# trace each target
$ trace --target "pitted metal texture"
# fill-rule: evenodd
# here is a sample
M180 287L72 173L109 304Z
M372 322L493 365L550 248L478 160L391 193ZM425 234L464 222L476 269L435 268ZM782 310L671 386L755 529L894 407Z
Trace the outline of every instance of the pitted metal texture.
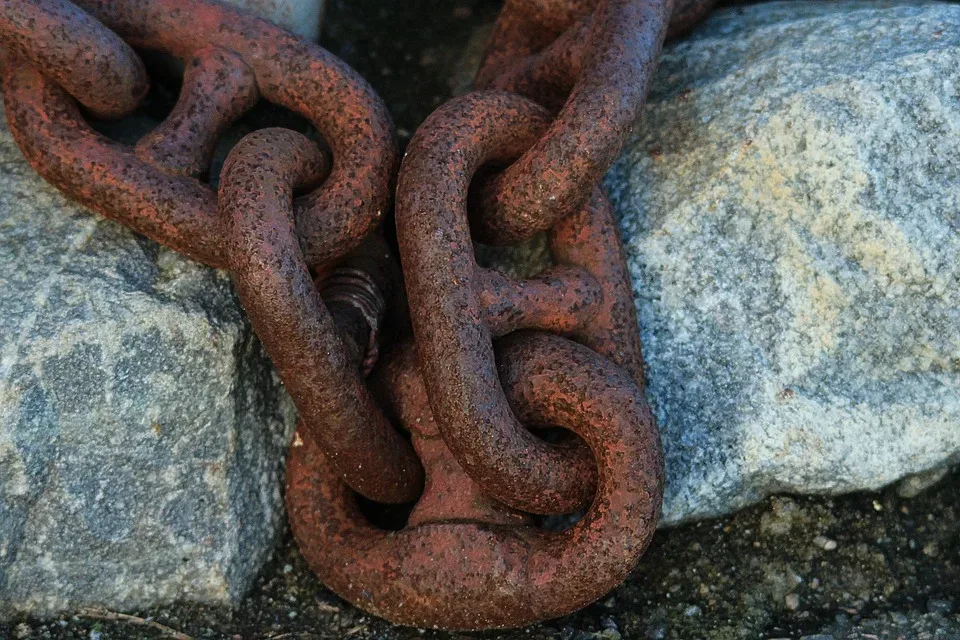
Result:
M32 166L69 197L193 259L230 272L243 307L297 407L300 421L289 456L286 499L292 530L308 563L331 589L360 607L402 625L467 630L515 627L567 614L601 597L626 578L651 541L662 501L663 461L655 421L643 395L644 373L631 284L612 208L598 183L638 120L664 39L691 28L713 4L708 0L506 0L475 82L476 91L444 104L416 131L400 169L393 127L384 104L368 84L336 56L259 18L209 0L0 0L0 79L10 131ZM124 118L140 106L151 81L134 49L149 49L177 56L185 67L181 93L168 118L132 147L97 134L86 118ZM289 129L267 128L246 135L228 154L215 191L209 183L212 155L223 134L262 99L309 119L325 145ZM545 232L554 266L531 278L516 279L476 263L474 242L511 244ZM376 502L413 505L404 527L390 532L372 525L359 508L358 495ZM403 274L380 226L393 204L395 179L397 235ZM585 515L563 532L537 527L538 516L579 512Z

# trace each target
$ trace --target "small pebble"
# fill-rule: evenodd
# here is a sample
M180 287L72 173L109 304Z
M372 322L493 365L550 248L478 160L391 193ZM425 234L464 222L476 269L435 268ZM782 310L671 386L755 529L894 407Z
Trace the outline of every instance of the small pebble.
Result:
M796 611L800 605L800 598L798 594L792 593L785 597L785 604L788 609L792 611Z
M293 567L289 564L285 564L283 568L283 573L285 574L289 574L293 571Z
M102 640L102 635L101 631L91 630L89 636L90 640Z
M18 624L15 630L16 636L19 639L30 638L32 630L30 626L24 623Z
M950 470L948 466L942 468L920 473L913 476L909 476L900 482L897 487L897 493L899 497L909 499L915 498L928 489L936 485L947 476Z
M684 611L684 615L688 617L695 617L700 615L702 611L700 607L696 605L689 605Z
M658 623L649 627L646 631L645 636L647 640L666 640L668 633L668 628L666 623Z
M927 609L930 614L950 615L953 611L953 603L948 600L931 598L927 603Z
M814 545L819 547L826 551L832 551L836 549L838 545L836 541L821 535L817 535L813 540Z
M909 617L902 613L896 612L890 614L891 621L898 626L905 626L909 625L910 621Z

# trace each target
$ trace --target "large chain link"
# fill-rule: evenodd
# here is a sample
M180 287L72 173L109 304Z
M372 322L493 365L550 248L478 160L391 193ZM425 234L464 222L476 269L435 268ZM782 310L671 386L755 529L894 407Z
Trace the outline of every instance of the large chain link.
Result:
M80 10L66 0L4 0L0 29L14 59L5 64L3 92L10 131L33 167L50 182L86 206L198 261L232 271L250 318L293 399L308 434L322 443L342 478L357 491L380 502L405 502L416 498L422 488L422 469L408 443L388 422L369 393L310 277L308 266L322 270L336 265L373 233L390 204L397 154L391 122L382 101L362 78L331 54L270 24L207 0L79 1ZM81 102L117 116L135 107L145 90L141 62L118 35L134 46L169 52L184 61L186 72L180 99L167 120L132 148L117 144L94 131L81 114L68 87L44 73L50 59L65 64L95 50L110 73L101 74L101 85L74 78ZM333 164L322 160L316 144L290 132L253 133L229 157L218 194L195 176L207 173L213 149L222 132L261 97L305 116L330 144ZM295 186L325 177L320 186L298 198L291 197ZM132 96L121 104L99 104L99 95ZM84 29L64 29L61 20L77 17Z
M243 306L299 410L300 424L289 458L287 500L291 524L306 559L328 586L359 606L401 624L466 629L515 626L566 614L598 598L625 578L652 539L662 496L662 456L654 421L643 395L643 366L630 281L612 210L598 182L616 157L642 107L665 34L689 28L709 7L712 0L686 0L671 13L671 0L506 0L475 83L478 91L449 102L428 118L409 145L397 186L397 227L408 301L403 296L394 259L377 227L389 208L398 160L391 121L381 100L357 74L329 53L258 19L207 0L0 0L0 68L9 128L33 168L70 197L193 259L231 272ZM184 79L178 102L166 120L131 148L102 137L88 125L76 103L100 118L122 118L138 106L150 83L133 47L164 51L184 61ZM248 135L231 150L215 193L207 181L214 148L224 132L262 97L308 118L329 146L329 154L304 135L285 129L264 129ZM475 263L473 242L514 243L545 231L555 266L531 279L517 280ZM402 532L384 532L364 520L354 493L382 502L417 502ZM531 514L564 514L589 507L573 528L554 534L534 526ZM403 336L408 302L413 334L390 345L366 385L380 347L379 328ZM577 436L552 444L527 428L562 427ZM410 443L392 423L409 431Z
M308 562L331 588L370 611L405 624L466 629L508 627L563 615L594 601L623 580L651 541L662 499L662 456L654 422L642 392L643 372L631 284L611 207L597 184L618 153L640 111L668 27L668 0L602 0L593 3L555 2L538 13L526 3L507 1L475 84L501 90L472 93L443 105L422 124L406 150L397 188L397 229L418 359L407 358L394 401L426 466L427 488L406 529L392 537L371 528L323 469L322 454L310 448L291 453L288 503L293 530ZM521 241L546 230L555 266L531 280L519 281L476 265L473 240L502 243ZM567 532L550 534L528 526L503 527L517 513L557 514L570 512L589 503L585 516ZM581 438L554 445L529 432L527 426L562 426ZM483 167L508 167L479 181L473 179ZM521 93L559 111L552 121L549 111ZM556 30L554 41L529 41Z

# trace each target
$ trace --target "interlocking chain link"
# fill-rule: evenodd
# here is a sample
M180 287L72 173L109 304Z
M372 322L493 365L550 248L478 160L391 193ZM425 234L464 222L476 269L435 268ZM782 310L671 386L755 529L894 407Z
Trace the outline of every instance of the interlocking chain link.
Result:
M365 523L350 499L323 469L323 453L309 446L291 453L288 504L292 527L305 558L330 588L363 608L403 624L463 629L511 627L566 614L600 597L624 579L651 540L662 500L663 460L654 421L643 395L642 362L630 281L611 208L597 183L615 158L641 108L667 28L670 3L656 0L549 1L530 3L507 1L476 84L501 90L476 92L449 102L429 117L409 143L397 185L397 228L418 358L407 348L385 368L394 372L392 406L412 433L428 476L425 492L403 531L388 536ZM518 281L475 264L473 240L502 243L522 240L546 230L555 267L530 280ZM584 517L566 532L552 534L529 526L504 527L523 513L563 514L589 503ZM581 437L559 445L547 443L526 427L561 426ZM474 180L480 168L505 167L485 180ZM521 92L558 112L556 119Z
M476 170L485 163L508 163L548 128L545 111L515 94L481 92L453 101L429 117L408 147L398 186L398 230L414 329L432 405L445 439L469 475L500 500L520 509L546 515L573 511L593 498L595 464L589 452L582 448L551 445L531 433L516 420L499 386L491 338L516 329L560 330L628 366L635 381L643 378L630 280L609 205L598 191L588 206L555 224L549 236L552 254L563 271L554 270L531 281L518 282L476 267L465 206L468 186ZM544 289L554 295L543 305ZM542 278L557 280L544 288ZM597 188L589 184L587 196ZM537 313L546 306L550 313Z
M328 52L264 21L206 0L133 0L122 2L78 1L79 9L65 0L3 0L0 27L4 47L12 43L2 79L9 128L33 168L68 196L195 260L232 271L245 308L294 401L307 434L323 443L332 463L350 487L374 500L402 503L416 498L422 488L422 469L408 442L390 425L366 389L359 370L311 280L309 270L329 268L355 250L376 228L389 205L397 155L391 121L381 100L360 76ZM185 79L178 103L166 121L132 148L110 141L90 128L70 95L102 112L119 115L134 108L146 89L141 64L127 44L172 53L185 62ZM218 136L261 97L309 118L331 147L333 163L323 161L315 144L292 132L255 132L242 141L228 159L220 187L222 198L196 176L206 174ZM110 68L97 85L77 75L64 87L57 76L75 68L77 59ZM293 187L325 177L320 186L294 200ZM103 105L98 95L132 96L121 104ZM51 63L56 75L45 75Z
M116 144L95 133L80 115L66 87L47 75L46 42L74 36L73 29L57 29L66 0L4 0L0 33L20 32L16 41L31 64L8 64L3 91L12 134L32 165L45 178L82 204L194 259L223 269L229 266L215 194L204 184L167 173L166 168L193 165L201 149L205 151L204 167L220 133L250 106L248 75L258 96L307 117L330 145L334 159L331 173L322 186L294 202L299 234L308 263L314 266L341 259L375 229L389 207L397 157L392 124L383 103L363 79L333 55L268 23L206 0L79 0L75 3L133 46L168 52L183 60L189 72L176 109L161 127L133 150ZM80 52L128 48L101 25L94 33L81 32L64 58L85 58ZM50 26L25 33L16 30L25 7L38 14L30 23ZM131 93L130 86L95 86L78 96ZM213 65L230 67L236 75L220 73ZM197 83L195 75L216 79L212 82ZM117 54L116 65L126 64L128 58Z
M358 75L329 53L258 19L208 0L0 0L0 68L9 129L33 167L68 196L193 259L231 272L242 304L299 411L298 437L288 457L287 504L292 528L306 559L329 587L359 606L400 624L465 629L517 626L566 614L595 600L624 579L652 539L662 499L663 463L655 422L643 395L643 366L630 280L611 207L598 183L617 155L641 110L665 34L689 28L713 0L684 0L672 13L670 0L506 0L472 93L451 101L432 114L411 141L397 184L397 228L408 300L404 297L396 264L378 226L390 207L398 157L392 125L382 101ZM97 118L119 118L136 109L149 87L144 66L131 47L167 52L184 62L184 79L178 101L166 120L130 148L92 130L77 103ZM216 193L207 181L215 145L225 131L262 98L298 113L315 125L330 153L305 136L287 129L264 129L245 136L228 154ZM473 242L510 244L545 231L555 266L521 281L476 264ZM372 526L357 508L356 493L378 502L417 502L403 530L389 533ZM552 533L535 526L534 514L562 514L586 508L585 515L567 531ZM576 436L550 443L529 428L561 427ZM381 346L380 328L399 338Z

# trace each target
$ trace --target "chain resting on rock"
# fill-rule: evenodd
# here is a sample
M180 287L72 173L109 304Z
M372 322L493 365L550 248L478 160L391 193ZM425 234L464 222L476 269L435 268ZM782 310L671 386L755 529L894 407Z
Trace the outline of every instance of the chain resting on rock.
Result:
M472 93L450 101L431 115L412 138L401 168L393 127L383 102L363 79L334 55L255 17L209 0L0 0L0 79L9 128L34 170L74 200L196 261L230 272L243 307L299 411L298 433L289 455L286 499L291 526L306 560L329 587L358 606L399 624L465 630L513 627L564 615L592 602L624 580L652 540L662 500L663 462L656 426L644 396L644 374L631 283L611 206L598 183L616 157L641 111L665 36L687 30L711 7L708 0L572 0L505 0ZM185 69L179 98L166 120L130 148L96 132L84 115L116 120L136 110L150 87L146 69L134 49L149 49L178 57ZM262 98L307 118L325 144L290 129L260 129L239 140L225 160L216 192L209 183L213 153L223 134ZM522 281L477 264L473 243L514 244L544 231L554 266ZM379 503L415 504L402 531L388 532L371 525L359 508L357 495ZM379 226L393 203L395 178L397 235L403 274ZM542 530L534 515L586 513L564 532ZM560 428L567 436L545 439L544 427Z

